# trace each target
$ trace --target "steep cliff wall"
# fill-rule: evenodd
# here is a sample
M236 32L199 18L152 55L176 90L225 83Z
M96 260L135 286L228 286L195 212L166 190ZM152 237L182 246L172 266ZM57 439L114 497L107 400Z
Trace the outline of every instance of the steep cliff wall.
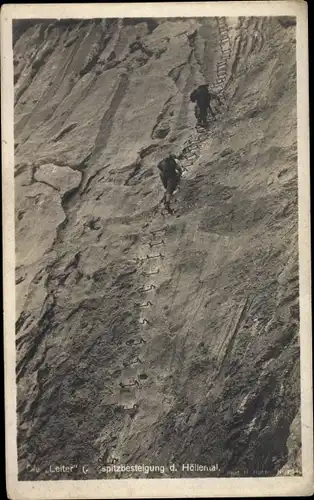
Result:
M208 19L121 19L16 23L14 27L16 240L18 441L20 479L51 479L44 471L53 463L89 463L91 477L98 477L92 468L115 459L122 463L218 463L220 470L213 475L239 474L274 475L285 465L282 473L300 473L299 440L294 452L288 452L291 425L299 410L298 267L295 25L288 19L268 18ZM162 188L155 164L170 150L180 154L186 170L175 202L176 216L161 214ZM188 101L191 90L205 80L224 97L216 120L202 135L196 131L193 105ZM40 472L31 472L26 465L38 465ZM285 463L294 459L292 470ZM180 470L175 475L188 475Z

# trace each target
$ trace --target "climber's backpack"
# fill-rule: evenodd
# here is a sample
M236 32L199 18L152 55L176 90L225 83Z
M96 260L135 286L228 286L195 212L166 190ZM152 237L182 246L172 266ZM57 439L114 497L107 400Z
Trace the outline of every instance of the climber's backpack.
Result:
M164 174L162 175L171 176L175 174L175 170L177 165L176 162L172 156L168 156L168 157L159 162L158 166L159 170Z
M171 155L166 158L166 163L169 174L170 172L175 174L176 170L177 164L173 156Z
M196 94L198 89L195 89L190 95L190 101L194 103L196 100Z

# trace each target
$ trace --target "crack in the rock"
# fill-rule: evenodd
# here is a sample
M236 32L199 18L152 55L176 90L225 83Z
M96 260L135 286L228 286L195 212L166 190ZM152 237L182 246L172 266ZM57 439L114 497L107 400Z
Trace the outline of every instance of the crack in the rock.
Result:
M32 343L27 352L17 363L16 370L16 378L17 384L23 375L30 361L32 360L44 338L46 330L51 328L51 320L54 315L54 309L56 305L55 297L51 291L47 295L43 304L39 319L34 330L36 340L30 335L32 339ZM39 364L41 361L39 359Z
M72 123L61 130L59 134L52 139L52 142L56 142L60 140L67 134L73 130L77 125L77 123Z
M130 180L134 177L136 176L136 174L140 171L142 164L141 166L141 162L138 158L130 167L132 168L133 166L133 169L124 183L124 185L129 185Z
M181 75L182 71L185 67L188 62L188 59L187 61L183 63L169 71L168 75L174 82L176 84Z
M47 185L49 187L53 189L59 193L60 193L60 192L59 188L57 188L53 185L48 182L43 180L39 180L35 179L35 182L41 184Z
M178 93L180 91L177 91L177 93L173 95L170 96L165 102L163 106L162 110L159 114L157 118L156 123L153 128L151 135L151 138L154 139L154 135L160 123L163 119L167 113L170 106L171 102Z
M147 156L151 154L152 152L156 151L159 147L159 145L157 144L152 144L146 147L141 149L139 153L140 158L143 159Z
M108 142L110 135L114 117L119 107L121 102L125 95L127 91L129 83L129 79L127 74L122 74L117 88L115 91L109 107L103 116L100 125L98 134L97 134L92 155L92 159L95 161L99 154L106 146Z
M103 166L96 170L96 172L89 177L87 181L84 185L84 187L81 192L81 194L83 194L87 192L92 182L98 175L102 171L110 166L110 164L105 164L107 165Z

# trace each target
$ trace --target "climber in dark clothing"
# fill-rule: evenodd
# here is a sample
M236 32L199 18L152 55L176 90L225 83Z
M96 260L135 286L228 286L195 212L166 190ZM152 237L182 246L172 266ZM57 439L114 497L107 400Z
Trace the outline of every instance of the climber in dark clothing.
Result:
M196 102L195 111L195 115L200 125L206 125L207 121L207 110L209 110L213 118L216 119L213 111L210 105L211 98L216 98L219 104L223 104L220 99L219 96L213 93L208 91L208 84L201 85L191 93L190 98L191 102Z
M172 212L170 205L171 196L177 187L180 181L182 174L182 168L180 162L176 159L175 155L172 154L158 163L158 168L160 171L160 176L166 192L163 199L166 208L171 214Z

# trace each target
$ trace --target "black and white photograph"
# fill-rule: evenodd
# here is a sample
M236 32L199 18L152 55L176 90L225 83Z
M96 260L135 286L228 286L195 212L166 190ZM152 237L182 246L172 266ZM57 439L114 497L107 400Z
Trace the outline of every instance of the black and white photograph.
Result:
M13 392L7 392L7 446L16 448L14 469L19 490L38 481L49 496L48 483L92 483L124 484L144 480L148 498L156 496L147 480L244 479L279 479L282 485L294 479L305 494L313 493L311 370L310 277L308 127L308 83L305 65L301 76L297 48L307 57L307 38L299 40L300 24L308 26L305 2L257 2L263 4L281 4L284 14L260 13L253 2L238 2L239 10L216 3L170 4L134 4L128 16L129 6L111 13L109 4L94 5L90 16L87 7L71 5L63 16L63 5L21 6L1 13L9 36L2 77L9 87L1 122L12 112L12 124L4 138L11 137L11 146L4 144L4 229L8 240L4 245L12 287L5 300L6 343L11 354L5 360ZM241 6L251 4L247 15L241 15ZM301 116L300 98L305 102Z

